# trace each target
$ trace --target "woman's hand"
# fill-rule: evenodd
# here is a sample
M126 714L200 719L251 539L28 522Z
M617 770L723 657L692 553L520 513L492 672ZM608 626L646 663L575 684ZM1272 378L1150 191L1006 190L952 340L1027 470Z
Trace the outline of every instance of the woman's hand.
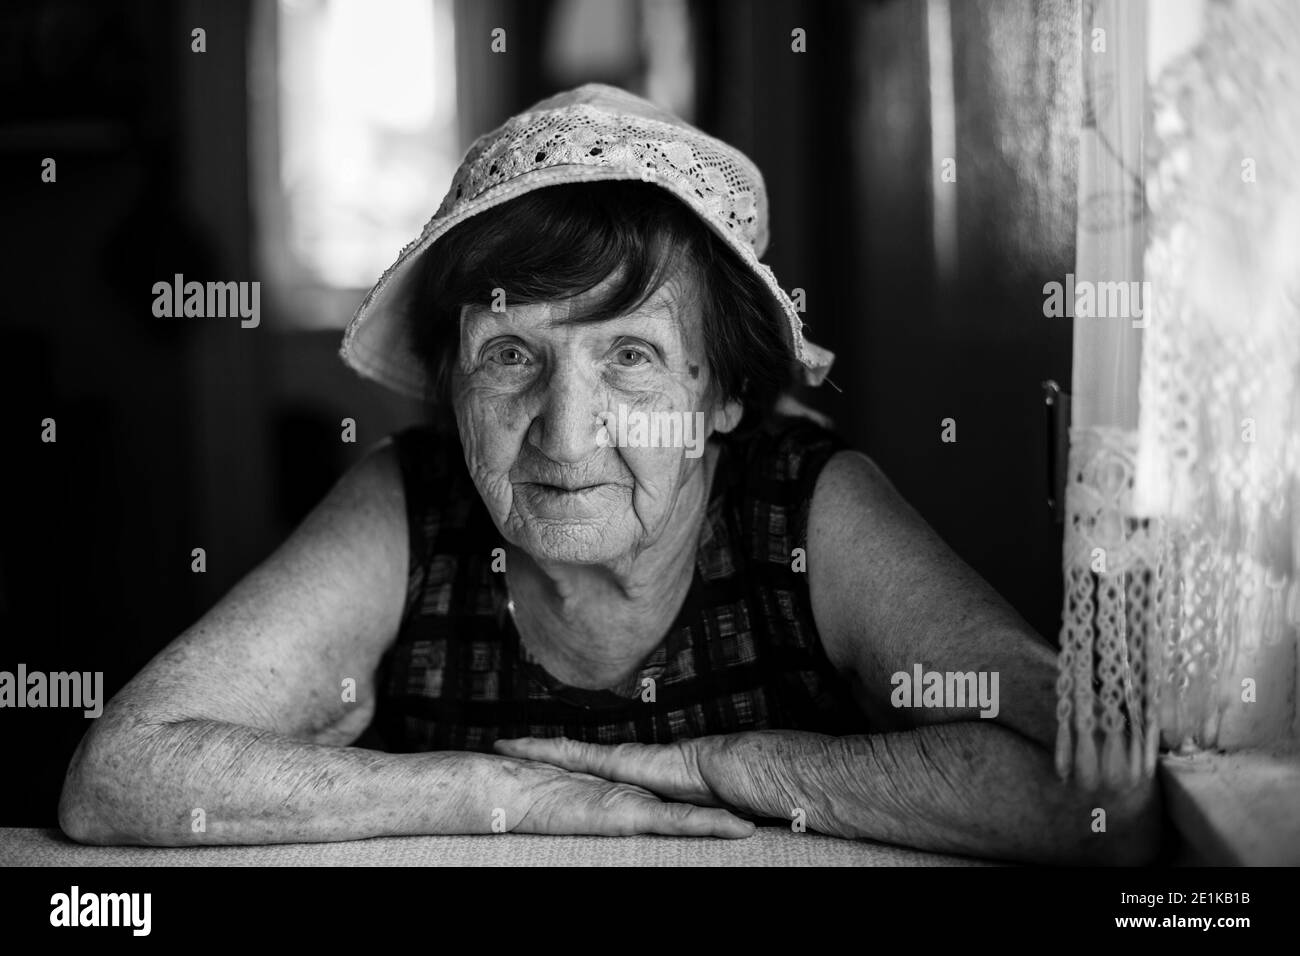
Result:
M744 838L753 834L755 826L723 809L663 799L641 786L543 764L535 764L522 775L526 782L520 790L528 808L517 821L509 819L510 810L504 808L506 829L518 833L623 836L639 834L734 838ZM513 757L523 757L508 746L498 746L499 753ZM530 741L524 743L555 743L572 746L576 741Z
M652 792L665 800L691 804L701 807L722 807L724 803L708 780L707 769L711 755L721 744L721 738L713 737L684 740L665 745L634 744L602 745L562 738L522 738L496 741L495 748L498 754L546 763L578 774L589 775Z

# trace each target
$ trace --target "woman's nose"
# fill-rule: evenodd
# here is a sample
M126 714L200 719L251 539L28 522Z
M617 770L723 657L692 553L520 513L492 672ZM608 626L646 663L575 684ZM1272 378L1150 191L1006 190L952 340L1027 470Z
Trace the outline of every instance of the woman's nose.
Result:
M599 414L596 383L572 367L555 369L547 385L547 390L537 414L530 427L530 442L553 461L567 463L586 462L598 450L597 435L601 425Z

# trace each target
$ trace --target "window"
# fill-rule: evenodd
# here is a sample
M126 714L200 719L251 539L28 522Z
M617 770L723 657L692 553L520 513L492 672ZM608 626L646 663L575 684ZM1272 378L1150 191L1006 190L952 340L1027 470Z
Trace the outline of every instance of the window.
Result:
M255 215L259 263L280 320L294 328L338 328L344 326L362 295L433 214L447 189L463 150L457 134L453 0L386 0L381 5L357 0L280 0L257 8L250 53L250 85Z

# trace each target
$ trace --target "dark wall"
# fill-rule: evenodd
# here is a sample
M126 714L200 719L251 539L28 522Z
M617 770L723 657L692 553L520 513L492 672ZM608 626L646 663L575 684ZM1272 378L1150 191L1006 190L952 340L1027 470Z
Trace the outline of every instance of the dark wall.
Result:
M74 2L7 3L0 13L0 205L6 215L1 392L6 410L0 550L0 670L102 671L108 697L268 553L368 444L417 417L419 410L368 387L337 360L338 333L291 332L265 309L256 330L222 319L162 320L152 316L152 285L179 273L198 280L255 280L247 169L246 3ZM3 767L24 781L0 792L0 825L53 825L63 770L87 723L78 710L0 710ZM339 422L345 415L358 421L358 443L341 443ZM197 25L207 30L207 53L192 53L190 31ZM207 572L191 572L191 550L205 548ZM44 418L56 419L57 442L40 441ZM56 182L41 182L43 158L56 159Z
M4 39L0 100L5 109L0 204L6 211L3 379L6 436L0 669L104 671L109 684L119 684L152 653L153 638L184 626L199 584L179 560L196 536L191 467L193 447L187 354L191 330L151 320L147 292L170 256L178 268L198 270L208 255L178 202L177 155L170 138L178 105L170 46L176 34L170 19L139 3L119 9L89 3L6 4L0 34ZM86 725L79 712L0 711L6 771L21 773L29 785L5 788L3 823L50 819L58 772ZM57 443L41 443L41 420L56 419ZM55 158L57 181L41 182L42 158Z
M1073 270L1076 183L1075 150L1081 103L1078 0L954 0L949 4L957 182L943 183L932 154L931 35L925 0L799 2L720 0L697 5L702 125L751 154L766 174L772 201L773 236L768 258L782 284L807 292L807 335L837 352L830 385L806 394L858 448L869 454L934 528L1044 635L1056 640L1061 600L1061 529L1048 510L1048 440L1041 382L1050 379L1070 388L1071 322L1042 316L1042 285ZM939 189L955 193L952 262L944 269L936 260L935 196ZM791 30L805 29L807 53L791 52ZM955 419L956 442L943 443L941 421Z
M1075 141L1081 98L1077 49L1078 1L968 0L951 3L956 183L943 183L931 155L929 39L923 0L900 0L864 8L856 26L854 151L860 173L852 207L859 262L851 274L862 321L851 324L853 369L843 374L857 438L940 534L1043 634L1056 640L1061 599L1061 529L1047 508L1049 455L1041 383L1052 378L1068 391L1071 365L1071 323L1042 316L1042 284L1072 271L1074 258ZM954 261L946 272L937 265L932 199L939 190L955 190ZM941 442L941 422L950 417L956 422L956 442Z

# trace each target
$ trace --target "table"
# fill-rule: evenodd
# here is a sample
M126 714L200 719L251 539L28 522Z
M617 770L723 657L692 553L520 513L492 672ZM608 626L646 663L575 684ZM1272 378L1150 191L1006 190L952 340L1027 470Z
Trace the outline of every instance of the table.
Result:
M992 862L918 851L869 841L850 841L766 826L745 840L643 836L619 838L514 835L394 837L334 843L188 848L92 847L75 844L55 829L0 828L0 866L139 867L168 866L771 866L982 866Z

